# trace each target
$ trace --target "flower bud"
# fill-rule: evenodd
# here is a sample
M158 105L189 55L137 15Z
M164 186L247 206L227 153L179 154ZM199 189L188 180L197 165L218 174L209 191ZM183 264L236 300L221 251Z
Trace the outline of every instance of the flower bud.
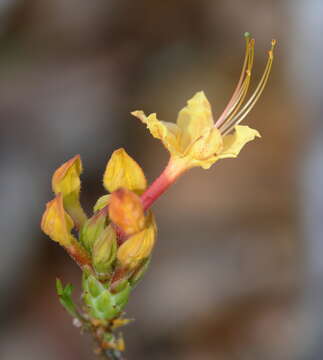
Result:
M103 178L103 183L105 187L110 193L122 187L133 191L139 195L143 193L147 186L147 182L144 174L141 168L134 159L127 154L125 150L121 148L115 151L112 155L107 165Z
M116 234L114 230L110 224L109 226L104 229L94 243L92 256L93 260L93 264L95 269L97 273L106 275L109 274L112 265L116 257L117 247Z
M145 228L140 232L133 235L120 246L118 250L117 255L118 260L122 267L132 270L142 263L141 262L149 257L152 251L155 242L156 232L157 229L152 213L150 213L147 219L147 223Z
M124 188L121 188L112 193L110 202L109 207L109 216L112 222L118 226L126 235L130 235L136 233L140 231L144 228L145 224L145 218L142 203L140 198L136 194L131 191Z
M45 234L46 234L53 240L57 242L61 245L65 247L69 247L72 243L72 238L71 231L74 225L72 219L65 211L63 206L63 202L62 195L58 194L55 198L46 204L46 209L42 217L41 224L41 228Z
M106 213L98 212L97 211L91 218L86 221L82 228L81 228L79 237L80 241L89 252L91 253L94 244L104 229L106 225L106 221L107 215Z
M63 206L63 202L62 195L58 194L53 200L47 203L45 212L42 217L41 224L41 228L45 234L47 234L53 241L57 242L67 250L70 255L81 267L86 266L91 266L91 262L87 252L81 245L73 236L71 233L71 231L74 225L72 219L65 211Z
M111 193L116 190L122 187L131 190L140 195L145 190L147 185L145 177L143 172L141 168L134 159L129 156L123 148L120 148L113 153L107 165L104 175L103 182L106 189Z
M55 172L52 178L52 186L53 190L56 195L60 193L62 194L65 209L70 215L73 219L76 226L78 228L85 222L86 216L80 204L79 200L80 188L81 186L80 177L79 177L82 172L82 163L79 155L76 155L71 159L58 168Z

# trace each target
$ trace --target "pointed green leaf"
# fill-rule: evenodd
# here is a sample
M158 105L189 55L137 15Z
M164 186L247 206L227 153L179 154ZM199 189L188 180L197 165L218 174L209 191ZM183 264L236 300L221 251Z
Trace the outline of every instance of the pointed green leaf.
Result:
M61 280L58 278L56 278L56 289L57 293L59 296L63 294L63 286Z

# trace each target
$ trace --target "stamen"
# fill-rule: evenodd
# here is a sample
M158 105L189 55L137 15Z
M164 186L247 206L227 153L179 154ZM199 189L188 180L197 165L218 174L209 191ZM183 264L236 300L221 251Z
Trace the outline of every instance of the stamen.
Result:
M227 118L232 112L240 101L242 92L241 93L241 89L244 83L245 79L247 69L251 70L253 60L254 48L254 39L250 39L250 34L245 32L246 46L245 56L241 73L239 81L233 94L222 114L220 116L215 125L218 128L225 122Z
M252 68L253 64L254 52L254 39L252 39L250 43L250 54L248 63L248 67L245 74L246 78L245 78L241 87L240 92L234 105L234 106L231 107L230 111L227 112L225 120L219 128L220 129L226 126L236 114L239 110L247 94L249 87L251 79Z
M272 40L271 44L271 48L268 54L268 58L266 66L264 72L258 85L256 89L253 94L237 115L232 118L231 121L227 122L223 128L222 126L221 133L224 135L228 133L245 118L254 106L258 100L264 89L269 77L273 61L274 56L273 52L276 44L276 40Z

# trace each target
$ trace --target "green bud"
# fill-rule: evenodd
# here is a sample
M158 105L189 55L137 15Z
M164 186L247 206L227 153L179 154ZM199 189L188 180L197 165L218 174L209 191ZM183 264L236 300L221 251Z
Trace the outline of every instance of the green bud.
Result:
M112 297L109 291L105 290L107 291L102 292L100 295L97 299L96 304L96 308L102 315L103 313L105 318L107 317L114 316L116 313L116 308L115 310L112 304Z
M84 274L83 279L83 288L84 290L83 295L83 299L86 305L88 306L90 315L96 319L104 320L108 320L114 317L117 312L114 308L112 304L112 298L110 292L106 289L104 285L97 280L93 275Z
M116 293L112 293L98 280L92 275L84 274L83 279L83 299L86 305L88 306L90 315L96 319L104 320L108 321L120 315L128 301L129 296L131 288L128 282L123 288L122 291Z
M91 254L93 246L96 240L97 240L104 229L106 224L106 214L96 213L90 219L86 221L81 230L80 233L79 237L80 241Z
M96 212L100 210L104 207L107 206L110 200L110 194L106 194L108 195L103 195L103 196L99 198L94 206L93 211Z
M87 290L89 293L91 297L95 298L99 296L105 289L103 285L93 277L89 277L87 285Z
M105 228L95 242L93 248L92 256L93 264L95 269L98 274L106 275L110 273L112 265L116 257L117 247L116 233L115 232L111 225Z
M113 295L114 306L119 309L120 313L123 310L128 301L131 290L131 287L129 283L127 282L126 286L121 291L114 294Z

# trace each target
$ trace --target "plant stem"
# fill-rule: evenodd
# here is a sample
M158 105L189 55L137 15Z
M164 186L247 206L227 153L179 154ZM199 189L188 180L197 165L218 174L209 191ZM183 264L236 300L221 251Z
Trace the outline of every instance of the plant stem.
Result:
M175 182L180 175L187 169L185 160L179 159L173 159L171 158L168 163L166 167L159 177L154 181L144 193L141 198L143 205L144 210L146 210Z
M92 336L94 340L98 347L98 350L97 355L101 356L103 359L110 360L126 360L123 356L122 351L109 347L108 349L106 346L106 342L104 338L104 335L108 333L115 339L115 336L111 328L111 326L105 327L101 327L99 326L97 327L92 324L88 324L88 323L89 322L85 321L83 329L89 332Z
M109 349L111 350L105 350L104 353L106 358L112 360L126 360L123 356L121 352L117 350Z

